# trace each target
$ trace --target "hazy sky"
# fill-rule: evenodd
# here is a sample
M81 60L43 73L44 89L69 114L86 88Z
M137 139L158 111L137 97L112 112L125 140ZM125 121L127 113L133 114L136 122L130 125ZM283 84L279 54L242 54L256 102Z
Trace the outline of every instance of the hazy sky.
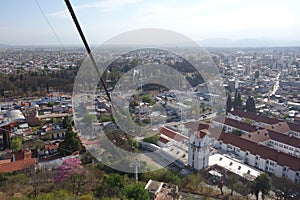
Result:
M238 39L247 38L289 40L296 40L300 41L300 0L294 0L197 0L193 1L187 0L72 0L71 2L76 11L76 13L86 36L90 44L99 44L117 34L127 31L139 28L161 28L173 30L183 34L197 41L210 38L221 38ZM11 44L60 44L58 42L34 0L1 0L0 15L0 43ZM39 3L58 36L64 45L75 44L81 44L81 41L65 5L63 0L37 0Z

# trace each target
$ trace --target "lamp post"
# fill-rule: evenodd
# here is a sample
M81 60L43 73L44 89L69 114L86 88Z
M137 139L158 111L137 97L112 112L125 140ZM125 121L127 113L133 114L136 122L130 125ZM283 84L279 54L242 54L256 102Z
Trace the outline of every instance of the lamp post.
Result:
M130 162L130 167L133 167L134 169L136 184L138 181L138 167L140 167L141 166L138 160L134 160Z

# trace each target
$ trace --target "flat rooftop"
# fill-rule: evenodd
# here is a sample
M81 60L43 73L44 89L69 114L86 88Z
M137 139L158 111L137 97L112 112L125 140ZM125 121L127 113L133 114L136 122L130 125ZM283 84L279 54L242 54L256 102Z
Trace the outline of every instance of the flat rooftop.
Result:
M243 163L237 161L224 155L220 154L214 154L209 157L209 166L217 165L228 170L233 173L238 175L246 179L251 181L253 180L262 173L261 171L253 168Z
M162 148L162 150L166 152L171 155L171 156L180 160L186 165L188 165L188 147L186 146L180 147L175 144L171 144L173 145L170 145L166 147ZM185 147L186 149L182 148Z

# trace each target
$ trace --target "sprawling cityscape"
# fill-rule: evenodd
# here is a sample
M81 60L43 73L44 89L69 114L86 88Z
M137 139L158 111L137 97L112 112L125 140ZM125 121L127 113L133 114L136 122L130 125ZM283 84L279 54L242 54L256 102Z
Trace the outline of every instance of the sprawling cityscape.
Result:
M124 1L74 2L74 8L82 22L83 32L78 28L79 24L70 11L85 48L73 36L71 30L72 21L64 21L70 18L64 5L51 5L45 1L34 0L34 7L40 14L30 13L10 19L0 29L4 36L0 38L0 199L7 200L108 200L166 200L205 199L236 200L257 199L300 200L300 45L297 39L296 3L282 6L277 2L261 3L264 12L257 8L258 2L251 4L235 1L190 3L185 5L177 2L164 5L167 1L147 3L143 1ZM94 42L113 36L99 46L93 44L91 53L83 34L85 30ZM43 24L37 20L37 16L44 18L52 33L45 34ZM95 18L106 18L112 24L101 23L100 29L94 24ZM6 16L12 5L6 2L6 7L0 16ZM255 7L257 16L248 18L249 11ZM22 21L21 17L30 18L32 24ZM33 5L20 3L31 9ZM157 29L151 27L166 27L166 29ZM184 34L194 37L190 40ZM48 35L54 35L55 42ZM266 16L266 12L276 23ZM35 19L39 25L33 26ZM211 15L218 16L216 21ZM212 10L208 15L205 10Z
M161 195L171 195L171 199L188 197L191 192L191 198L202 198L201 196L209 196L207 189L213 195L212 191L224 188L235 191L237 196L250 196L251 192L249 185L257 180L262 174L266 174L271 178L273 187L269 194L275 198L297 199L300 180L300 124L299 79L300 49L295 47L271 48L208 48L209 53L222 75L224 87L226 91L226 117L219 117L213 110L203 80L194 81L193 89L199 105L195 107L189 97L179 102L176 91L153 85L143 86L141 94L129 97L129 108L133 121L142 126L151 123L149 131L152 135L145 138L128 136L114 122L115 118L111 113L111 103L103 91L78 106L84 114L83 122L102 127L111 141L124 149L137 152L160 151L154 156L148 157L142 167L147 168L169 162L167 168L168 172L151 172L144 177L144 174L139 175L142 182L148 183L144 186L150 193L151 198L159 199ZM82 136L86 130L79 130L73 118L72 92L66 87L61 86L60 81L72 84L76 73L85 56L84 49L76 48L63 51L53 48L2 48L1 53L1 114L1 159L0 169L3 174L3 183L11 185L9 176L25 176L28 181L24 183L28 188L23 192L36 195L43 192L43 187L51 187L51 183L59 183L73 177L74 184L83 184L74 186L79 194L89 193L100 188L96 188L106 179L84 176L79 171L69 172L58 180L59 169L73 160L80 162L80 169L86 173L108 174L104 176L113 176L116 171L106 168L89 151L95 144L95 140L88 140ZM164 57L159 50L154 62L177 65L184 62L176 56ZM105 79L109 85L124 74L112 66ZM143 62L142 55L140 60L130 59L122 62L130 62L133 68ZM157 173L170 173L170 180L161 179ZM91 186L89 182L100 181L99 185ZM189 184L190 181L197 181L198 186ZM175 188L172 194L168 191L168 187ZM18 189L12 191L15 196L19 194ZM134 178L133 171L126 176ZM97 198L103 195L95 193ZM153 57L146 62L153 62ZM193 113L198 110L199 116ZM72 176L78 173L83 176ZM163 181L162 189L159 181ZM25 187L20 183L19 187ZM89 189L84 187L96 187Z

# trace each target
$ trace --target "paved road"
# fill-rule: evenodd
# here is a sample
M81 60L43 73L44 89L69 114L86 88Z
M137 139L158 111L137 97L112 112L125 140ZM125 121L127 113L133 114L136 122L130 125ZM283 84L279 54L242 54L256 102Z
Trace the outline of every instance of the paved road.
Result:
M270 95L275 95L276 91L278 90L280 81L279 76L280 78L281 73L278 73L277 78L276 76L276 81L274 85L273 89L270 93Z

